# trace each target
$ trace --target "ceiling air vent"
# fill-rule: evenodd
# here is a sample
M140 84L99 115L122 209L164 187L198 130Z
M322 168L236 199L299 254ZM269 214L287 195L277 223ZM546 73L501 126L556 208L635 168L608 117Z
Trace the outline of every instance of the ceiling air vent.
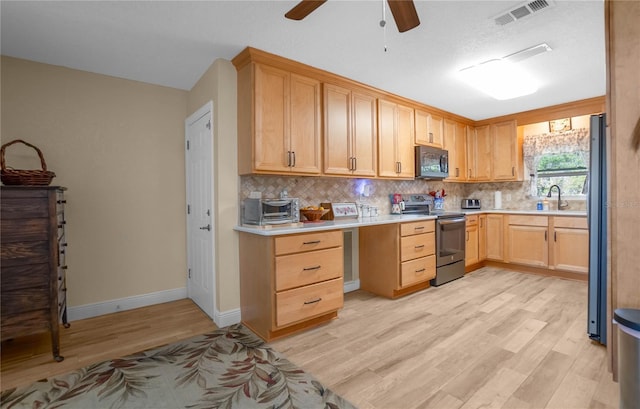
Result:
M554 0L533 0L535 1L526 2L516 6L494 17L493 18L497 26L498 25L504 25L529 16L535 13L542 11L555 5Z

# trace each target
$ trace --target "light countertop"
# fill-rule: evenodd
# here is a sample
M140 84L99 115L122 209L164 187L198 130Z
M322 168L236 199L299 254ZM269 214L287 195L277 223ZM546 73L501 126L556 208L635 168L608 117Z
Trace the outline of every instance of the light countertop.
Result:
M329 221L324 220L317 222L302 222L295 224L289 224L281 226L263 226L241 225L236 226L233 230L242 232L265 236L273 236L321 231L331 230L356 228L377 225L436 219L437 215L382 215L374 217L369 217L353 219L345 219ZM460 209L459 212L469 215L478 214L514 214L552 216L563 216L586 217L586 211L571 211L567 210L561 211L554 210L544 211L529 210L487 209Z

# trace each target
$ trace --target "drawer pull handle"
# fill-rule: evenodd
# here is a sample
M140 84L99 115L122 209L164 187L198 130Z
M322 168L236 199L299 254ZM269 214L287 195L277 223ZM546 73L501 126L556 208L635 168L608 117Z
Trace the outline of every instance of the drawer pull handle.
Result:
M57 200L57 203L60 204L65 204L68 202L65 200Z
M424 226L418 226L414 227L414 230L420 230L424 229Z
M312 267L307 267L303 268L303 271L307 271L316 270L320 269L322 267L319 265Z
M318 240L313 241L303 242L304 245L314 244L318 244L322 241Z
M425 269L427 268L422 268L422 269L415 270L415 273L421 273L427 270Z
M423 245L417 245L416 244L415 249L420 249L426 247Z
M61 269L65 270L69 267L65 265L60 267L62 268Z
M305 301L304 304L307 305L317 303L321 301L323 299L321 298L317 298L317 299L310 301Z
M62 221L59 225L58 223L58 228L62 228L66 223L66 221Z

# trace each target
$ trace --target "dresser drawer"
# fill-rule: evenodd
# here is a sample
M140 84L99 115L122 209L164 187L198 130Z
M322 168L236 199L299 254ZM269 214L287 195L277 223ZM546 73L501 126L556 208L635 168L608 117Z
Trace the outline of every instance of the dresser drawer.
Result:
M34 219L3 219L0 227L2 240L3 243L27 241L49 240L49 220L46 218L36 218Z
M49 286L50 278L49 267L48 263L25 265L11 266L7 266L3 263L0 270L2 295L6 293L25 288L34 287L42 287Z
M9 198L3 197L2 199L0 211L1 217L3 221L11 219L47 218L49 215L48 202L46 197L39 197L35 198L31 197L23 197Z
M33 287L20 289L9 292L3 292L0 301L0 305L2 309L1 314L3 318L8 315L17 314L22 312L49 308L51 307L50 298L50 290L48 285L45 287Z
M400 226L400 232L401 236L406 236L425 233L431 232L435 232L435 224L434 220L426 220L422 221L407 223L402 223Z
M42 309L40 310L35 310L22 312L18 314L3 314L2 317L0 334L3 341L7 339L16 338L23 336L50 330L51 309Z
M401 271L400 286L404 287L435 278L436 270L435 255L429 255L431 256L423 257L418 259L405 262L401 264Z
M331 312L339 309L343 307L343 279L339 278L324 282L290 290L280 292L276 294L276 326L281 327L285 326Z
M342 246L343 240L343 235L342 231L338 230L336 231L331 231L294 235L281 236L275 238L275 255L289 254Z
M2 266L7 267L26 264L35 264L48 263L50 258L49 253L49 243L46 241L30 241L28 242L23 242L7 243L3 242L0 246L0 254Z
M286 255L276 257L275 266L275 275L276 291L279 291L302 286L341 277L343 268L343 247L338 247L329 249L315 251L311 252Z
M435 234L433 233L424 234L402 237L400 241L401 243L401 262L431 255L435 253Z

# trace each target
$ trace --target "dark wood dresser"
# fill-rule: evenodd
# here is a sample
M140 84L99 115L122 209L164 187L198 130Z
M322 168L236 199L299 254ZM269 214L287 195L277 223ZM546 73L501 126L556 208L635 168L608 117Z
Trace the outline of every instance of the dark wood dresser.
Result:
M65 200L63 195L65 188L58 186L35 187L19 186L2 186L0 198L1 228L0 246L1 250L0 268L1 278L1 340L13 339L28 335L49 331L51 335L53 357L57 362L64 359L60 354L59 329L60 321L65 327L69 327L66 311L66 244L64 206Z

